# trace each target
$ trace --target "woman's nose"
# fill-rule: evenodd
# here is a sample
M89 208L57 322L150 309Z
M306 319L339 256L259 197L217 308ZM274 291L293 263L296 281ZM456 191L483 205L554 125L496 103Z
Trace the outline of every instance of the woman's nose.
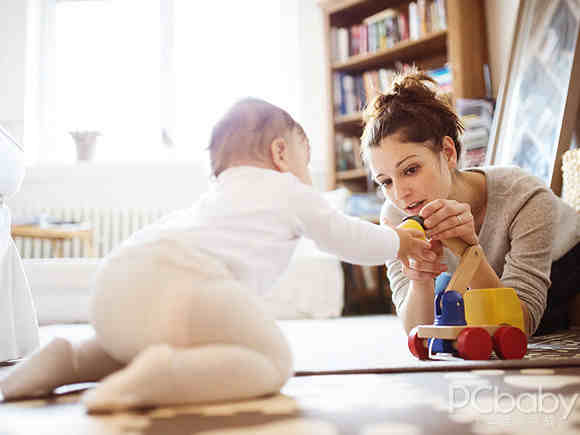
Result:
M404 183L393 182L394 187L393 189L395 196L395 200L399 200L403 199L409 195L409 191L408 186Z

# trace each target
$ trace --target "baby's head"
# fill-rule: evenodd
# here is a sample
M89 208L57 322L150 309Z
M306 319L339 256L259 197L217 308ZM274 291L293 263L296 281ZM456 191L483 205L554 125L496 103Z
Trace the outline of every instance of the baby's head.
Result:
M276 170L280 172L290 172L306 184L312 184L308 166L310 159L310 147L305 133L301 126L284 110L263 100L252 98L244 98L233 105L213 128L209 146L212 174L216 177L227 168L238 166L253 166Z

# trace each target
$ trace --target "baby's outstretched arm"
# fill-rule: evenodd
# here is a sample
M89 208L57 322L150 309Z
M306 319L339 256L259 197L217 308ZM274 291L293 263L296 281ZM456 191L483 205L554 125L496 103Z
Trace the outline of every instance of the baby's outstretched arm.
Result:
M385 261L400 258L407 262L409 257L425 261L432 260L434 255L431 251L430 243L415 236L412 241L409 231L399 233L391 225L382 226L347 215L331 207L321 195L312 189L308 190L303 186L291 203L295 207L298 225L297 233L314 241L320 250L337 255L341 260L356 264L367 265L383 265Z

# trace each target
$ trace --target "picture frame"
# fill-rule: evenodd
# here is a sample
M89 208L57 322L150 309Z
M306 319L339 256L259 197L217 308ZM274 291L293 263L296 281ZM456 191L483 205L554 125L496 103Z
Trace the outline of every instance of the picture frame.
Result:
M580 96L580 0L557 0L548 2L541 0L527 0L520 2L507 72L500 89L494 120L492 126L486 165L515 165L526 169L543 180L558 196L562 192L562 155L569 147L575 128Z

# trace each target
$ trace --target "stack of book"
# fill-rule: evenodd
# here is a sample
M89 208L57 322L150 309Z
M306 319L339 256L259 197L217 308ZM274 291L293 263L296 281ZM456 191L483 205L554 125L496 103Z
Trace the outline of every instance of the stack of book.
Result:
M440 91L444 93L451 94L452 92L452 74L448 64L447 63L444 67L438 68L426 71L429 76L434 79L438 86Z
M362 23L347 27L333 27L331 31L332 59L335 63L345 61L350 57L368 53L372 53L389 48L402 41L419 39L431 33L446 29L445 0L418 0L409 3L407 8L397 9L387 9L365 19Z
M462 139L463 149L460 164L461 167L474 167L483 166L486 162L487 152L491 126L493 118L494 104L493 100L485 99L457 99L456 104L456 110L462 121L465 129Z
M336 144L335 148L336 152L336 170L341 171L362 168L363 164L360 153L360 138L353 136L345 136L339 133L335 137Z
M393 80L397 74L407 71L411 66L407 64L395 61L394 68L383 68L376 70L369 70L362 73L355 74L351 74L340 72L334 74L334 108L336 117L359 112L365 108L367 103L378 93L385 93L389 92ZM426 71L426 73L436 81L441 92L452 94L452 77L449 65L443 67Z
M435 0L431 1L425 0L418 0L409 3L409 35L412 40L421 38L432 32L434 32L447 29L446 23L445 0Z
M393 79L397 73L407 70L411 66L399 62L395 62L394 68L383 68L376 70L368 70L362 73L351 74L340 72L334 74L334 103L335 115L339 116L346 115L358 112L364 109L369 101L379 92L385 93L389 90Z

